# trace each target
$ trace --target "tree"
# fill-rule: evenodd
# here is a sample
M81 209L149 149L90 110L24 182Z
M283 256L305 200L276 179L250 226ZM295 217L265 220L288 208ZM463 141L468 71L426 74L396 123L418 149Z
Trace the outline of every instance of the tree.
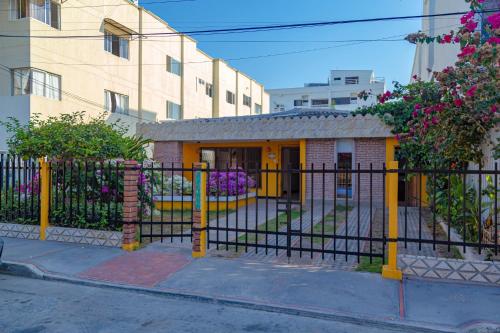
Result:
M43 121L37 113L28 124L22 125L16 118L9 118L8 122L0 122L12 136L7 140L10 154L29 158L48 157L52 159L66 160L71 159L88 159L101 160L118 158L133 159L140 161L146 158L145 146L151 141L138 137L130 137L125 135L127 130L121 123L115 122L110 124L106 123L104 113L96 118L87 119L85 112L77 112L72 114L64 114L49 117Z
M487 39L476 31L478 24L475 20L475 13L482 10L483 0L466 0L470 5L471 11L461 18L461 26L458 30L439 36L431 37L419 32L414 38L417 42L424 43L438 42L444 44L456 43L461 45L456 64L434 73L434 82L425 83L414 77L415 82L405 86L397 84L394 92L387 92L378 98L382 105L359 111L361 113L375 113L383 115L388 111L392 116L388 123L394 126L394 131L401 144L400 152L410 165L420 167L465 165L469 162L481 163L483 156L481 145L487 139L489 131L498 123L500 100L499 70L500 12L489 16L484 29Z

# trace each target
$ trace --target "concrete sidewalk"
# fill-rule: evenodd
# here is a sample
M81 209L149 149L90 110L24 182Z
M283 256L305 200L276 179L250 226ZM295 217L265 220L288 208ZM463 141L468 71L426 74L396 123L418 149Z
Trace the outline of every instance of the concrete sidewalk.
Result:
M13 266L19 264L31 267L43 278L112 287L119 287L141 291L191 298L206 301L224 302L236 306L301 315L383 325L431 329L439 331L452 331L465 330L479 323L484 324L500 325L500 287L440 282L428 280L406 279L402 282L382 279L379 274L338 271L324 267L275 264L255 260L227 259L210 257L192 260L190 251L184 248L174 248L155 243L138 251L130 253L114 248L87 246L55 242L4 238L5 246L2 260Z

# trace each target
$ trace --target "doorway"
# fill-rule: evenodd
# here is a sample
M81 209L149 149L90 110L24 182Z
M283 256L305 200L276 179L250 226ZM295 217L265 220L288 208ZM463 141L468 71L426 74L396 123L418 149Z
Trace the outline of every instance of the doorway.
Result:
M281 163L283 171L281 177L281 193L283 197L287 196L289 191L293 200L300 198L300 147L283 147L281 150ZM288 173L287 170L292 170Z

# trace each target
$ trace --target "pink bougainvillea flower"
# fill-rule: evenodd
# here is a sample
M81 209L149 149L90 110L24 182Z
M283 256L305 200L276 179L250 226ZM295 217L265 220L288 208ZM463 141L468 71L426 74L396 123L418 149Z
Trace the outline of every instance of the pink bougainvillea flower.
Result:
M443 40L444 43L451 43L452 39L452 36L450 35L444 35L442 40Z
M461 39L459 38L461 37L457 36L454 38L454 42L457 43L459 43Z
M418 111L414 111L413 110L412 115L414 118L418 117Z
M476 48L475 45L467 45L469 46L465 46L462 50L461 53L458 54L459 57L464 57L472 55L476 52Z
M421 109L422 108L421 104L417 103L416 105L415 103L414 109L417 110Z
M469 97L473 97L475 95L477 88L477 86L475 85L473 86L466 91L466 95Z
M429 128L429 123L426 119L423 123L424 128L427 129Z
M456 99L455 98L454 103L456 107L461 107L463 105L463 101L460 99Z
M461 24L465 24L474 16L474 12L472 11L471 11L466 14L462 16L460 20Z
M500 13L496 13L488 17L488 19L487 19L491 26L493 30L494 29L500 28Z
M432 121L431 119L432 124L436 125L437 123L438 125L438 121L439 122L437 117L432 117Z
M464 27L469 31L471 32L475 31L475 30L477 27L478 23L474 21L470 21L466 23Z
M490 37L487 41L488 43L493 44L500 44L500 37Z
M490 107L490 111L493 113L494 113L498 112L498 108L497 105L493 105Z

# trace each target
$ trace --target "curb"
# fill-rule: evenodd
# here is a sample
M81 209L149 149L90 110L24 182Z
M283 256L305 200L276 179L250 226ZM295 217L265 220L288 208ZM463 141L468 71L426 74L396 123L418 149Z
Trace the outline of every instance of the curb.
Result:
M390 330L398 330L406 332L438 333L449 332L456 332L456 327L443 326L424 324L417 322L382 319L376 319L360 315L357 316L343 313L327 312L316 311L283 306L255 303L225 298L193 294L174 291L151 289L100 281L81 279L68 276L54 274L45 272L41 270L33 264L4 261L0 265L0 274L5 274L35 279L58 282L62 282L85 286L101 288L121 290L154 296L171 298L234 307L267 312L341 322L358 325Z

